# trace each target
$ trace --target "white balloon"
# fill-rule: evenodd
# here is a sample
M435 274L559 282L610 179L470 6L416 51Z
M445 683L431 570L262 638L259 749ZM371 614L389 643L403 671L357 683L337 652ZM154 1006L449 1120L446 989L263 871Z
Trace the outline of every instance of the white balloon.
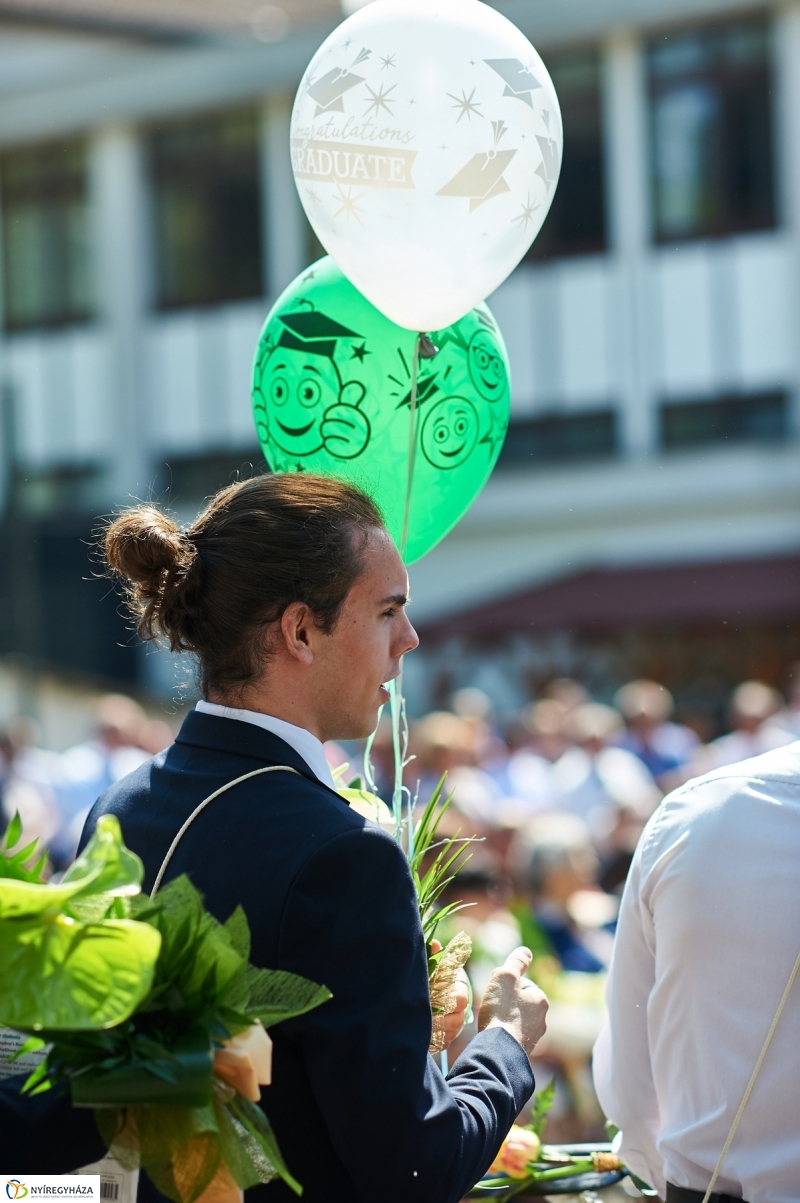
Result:
M544 222L557 182L562 154L562 123L555 90L541 59L525 36L497 11L476 0L376 0L344 21L318 50L305 73L294 104L291 132L292 162L301 201L318 238L351 282L392 321L414 331L435 331L452 324L497 288L523 256Z

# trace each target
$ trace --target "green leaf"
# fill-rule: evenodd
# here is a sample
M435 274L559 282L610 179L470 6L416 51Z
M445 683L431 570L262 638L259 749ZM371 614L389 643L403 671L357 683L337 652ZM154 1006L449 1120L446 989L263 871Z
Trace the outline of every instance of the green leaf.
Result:
M24 1030L76 1030L112 1027L128 1018L150 990L161 943L159 933L151 926L127 920L84 924L59 915L48 922L39 917L0 922L0 963L3 967L3 990L0 1002L0 1023Z
M204 1107L211 1103L213 1080L213 1064L211 1043L205 1031L194 1029L183 1033L175 1040L172 1051L148 1042L138 1042L137 1049L142 1055L140 1060L120 1065L107 1072L97 1068L72 1078L71 1091L73 1105L82 1107L158 1105L168 1107Z
M536 1092L530 1127L541 1141L546 1124L548 1115L552 1107L555 1096L556 1082L555 1075L544 1089Z
M237 907L223 926L233 948L244 961L249 960L251 943L250 929L242 906Z
M14 878L2 877L0 881L0 920L23 918L58 914L72 897L82 889L81 884L40 884Z
M3 852L12 849L18 842L22 833L22 822L18 811L17 810L8 825L2 844Z
M285 1183L299 1196L303 1194L303 1188L290 1173L281 1153L273 1131L265 1114L261 1108L238 1094L226 1105L249 1134L253 1137Z
M249 965L247 977L250 993L249 1011L259 1018L266 1028L308 1012L333 997L327 987L286 971L261 969Z
M112 815L103 815L98 820L94 831L85 849L65 873L63 879L64 884L81 882L84 889L90 885L92 894L106 893L121 896L139 894L144 874L142 861L124 845L118 819Z
M53 885L37 881L34 871L21 871L23 862L35 853L36 841L10 858L6 852L0 859L0 920L59 914L72 898L85 895L138 893L143 876L141 860L124 847L118 821L113 815L100 817L95 832L83 854L74 862L60 883Z

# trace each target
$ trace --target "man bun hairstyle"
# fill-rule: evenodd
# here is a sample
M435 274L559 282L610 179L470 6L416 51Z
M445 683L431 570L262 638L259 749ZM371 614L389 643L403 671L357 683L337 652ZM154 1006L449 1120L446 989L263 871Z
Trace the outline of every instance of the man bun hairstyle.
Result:
M240 482L220 491L186 532L157 505L130 506L109 523L102 535L102 550L109 574L120 581L140 638L165 641L172 651L190 651L198 657L202 693L237 692L260 674L270 653L263 629L279 619L289 604L300 601L309 606L321 631L332 632L349 590L364 571L363 554L370 532L385 525L375 502L353 486L327 478L302 474L269 474Z

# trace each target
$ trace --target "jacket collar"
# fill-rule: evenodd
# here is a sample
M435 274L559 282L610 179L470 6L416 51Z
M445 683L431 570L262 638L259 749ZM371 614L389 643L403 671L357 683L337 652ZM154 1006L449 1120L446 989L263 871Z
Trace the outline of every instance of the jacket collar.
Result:
M306 762L295 749L277 735L253 724L235 719L206 714L193 709L186 716L176 739L177 743L256 760L260 763L286 765L296 769L301 774L342 801L339 795L318 779Z

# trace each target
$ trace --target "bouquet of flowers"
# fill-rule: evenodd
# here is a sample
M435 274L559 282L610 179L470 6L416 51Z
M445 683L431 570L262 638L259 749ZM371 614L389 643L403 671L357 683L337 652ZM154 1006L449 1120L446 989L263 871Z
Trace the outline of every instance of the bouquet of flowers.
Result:
M544 1195L600 1188L620 1180L626 1173L624 1164L608 1146L569 1146L565 1148L542 1144L542 1136L555 1091L555 1078L547 1087L536 1095L532 1118L530 1124L512 1126L487 1174L470 1192L470 1197L485 1198L492 1196L504 1199L527 1195Z
M17 1055L39 1050L46 1054L23 1088L33 1094L67 1083L74 1106L94 1108L97 1125L113 1157L127 1169L144 1168L159 1190L177 1203L192 1203L202 1197L239 1199L239 1190L280 1177L299 1195L302 1189L287 1169L267 1119L257 1102L271 1075L271 1044L265 1028L315 1008L332 996L327 989L288 972L259 969L249 964L250 934L241 907L222 925L205 910L200 896L185 876L175 879L152 900L140 895L143 865L123 844L117 819L104 815L88 845L57 885L44 882L45 856L36 860L36 842L15 850L22 832L18 817L13 820L0 847L0 960L5 968L0 989L0 1023L30 1036Z

